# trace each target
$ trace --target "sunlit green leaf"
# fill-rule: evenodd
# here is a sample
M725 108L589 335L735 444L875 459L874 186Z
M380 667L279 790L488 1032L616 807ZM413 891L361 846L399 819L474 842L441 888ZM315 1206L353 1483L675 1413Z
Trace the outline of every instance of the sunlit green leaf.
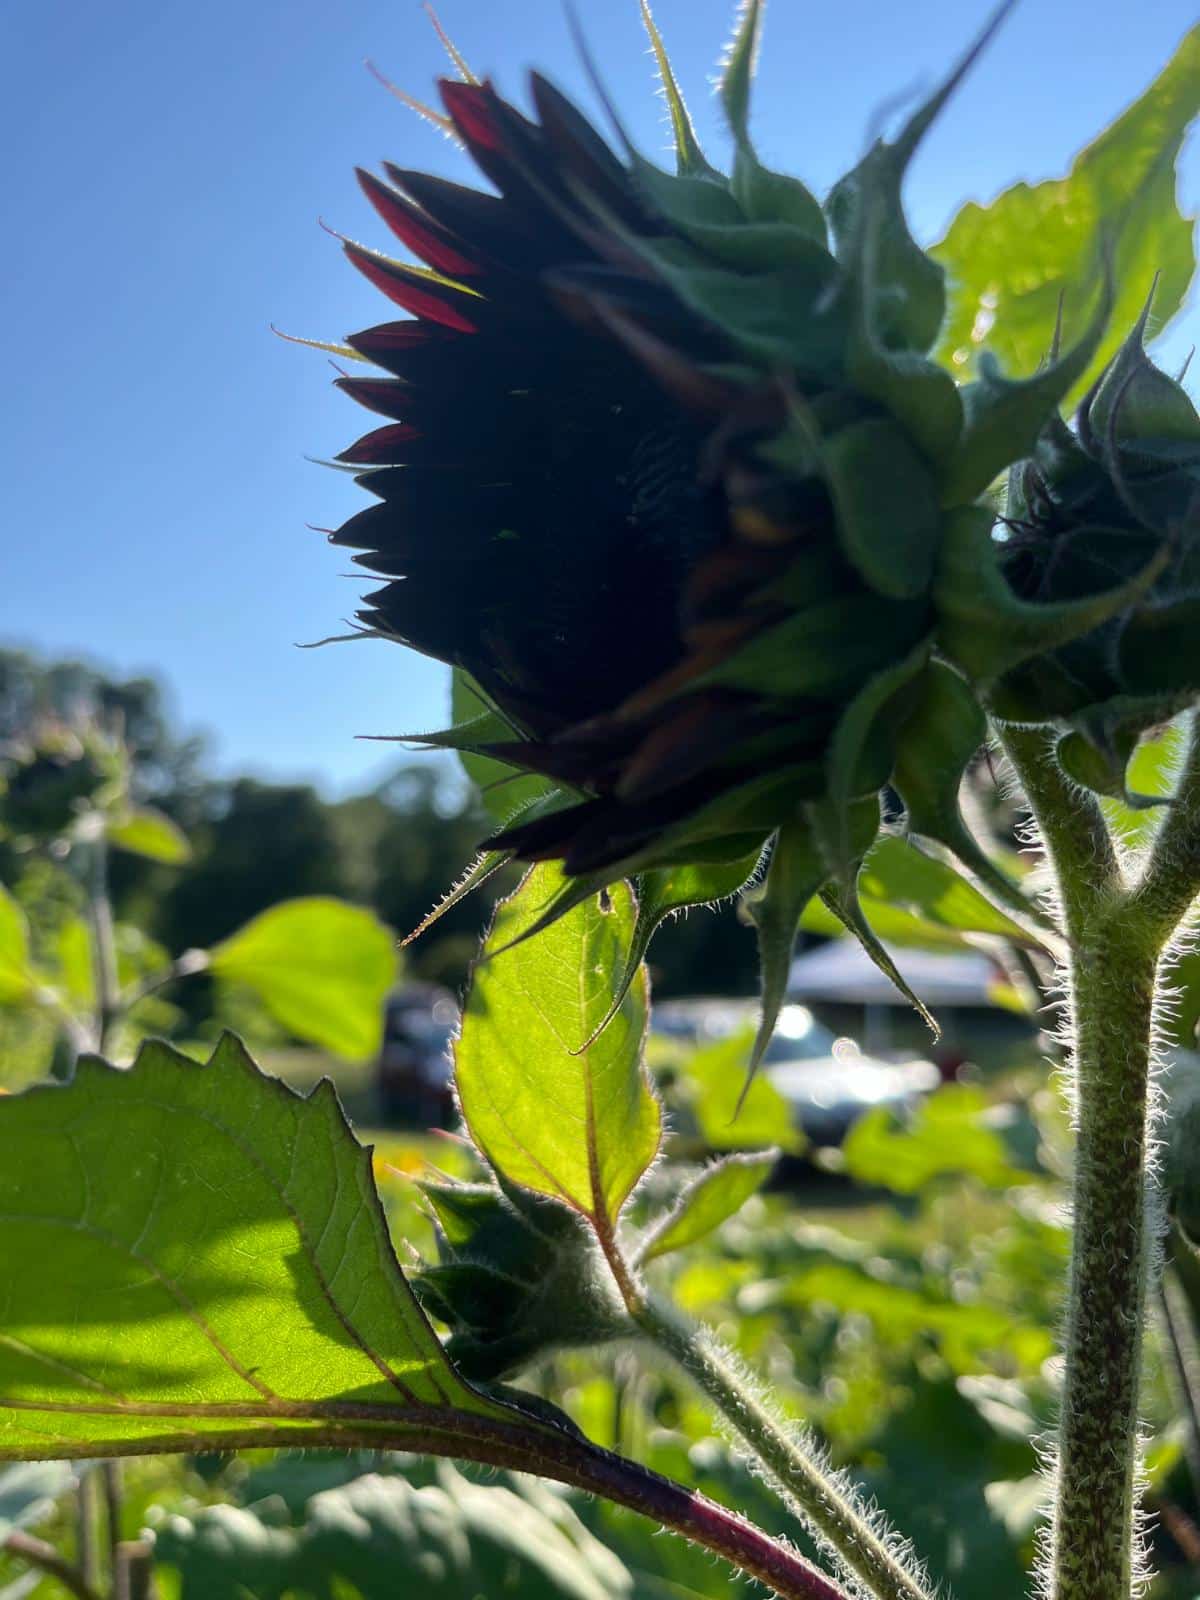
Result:
M106 833L110 844L120 849L163 863L177 865L189 861L192 850L185 834L169 817L150 807L132 808L107 824Z
M707 1167L683 1192L670 1212L643 1243L639 1257L643 1263L684 1248L705 1237L738 1212L748 1199L762 1187L777 1163L780 1153L776 1148L761 1152L731 1155Z
M1171 61L1144 94L1076 158L1067 177L1011 187L989 205L965 204L932 254L946 267L953 292L938 354L956 370L967 372L980 349L992 351L1010 373L1033 374L1051 348L1061 295L1068 332L1080 326L1095 284L1104 231L1116 236L1113 267L1117 293L1107 333L1074 387L1077 395L1117 348L1135 320L1156 273L1160 275L1155 311L1165 323L1179 308L1193 273L1192 222L1178 213L1174 162L1188 125L1200 109L1200 26L1186 34Z
M39 1087L0 1101L0 1255L6 1266L5 1308L0 1346L0 1457L93 1454L126 1450L318 1437L386 1425L394 1436L421 1427L421 1407L452 1408L484 1416L496 1410L454 1374L396 1266L372 1179L369 1156L353 1140L328 1081L305 1100L258 1072L239 1044L228 1036L205 1067L156 1042L144 1045L133 1068L122 1072L85 1057L71 1085Z
M792 1155L802 1150L807 1142L801 1130L794 1126L790 1104L761 1071L746 1085L746 1067L754 1042L754 1028L748 1028L690 1055L683 1078L690 1111L706 1146L715 1151L747 1149L773 1145Z
M987 1103L981 1092L972 1087L954 1084L944 1086L916 1109L907 1125L897 1123L894 1113L879 1106L868 1111L852 1126L843 1147L847 1172L859 1182L886 1187L903 1194L916 1193L937 1177L962 1174L990 1187L1002 1188L1029 1181L1029 1175L1012 1166L1003 1137L985 1122Z
M610 1006L613 982L633 936L637 908L626 885L614 885L604 902L594 894L567 911L536 937L513 945L535 922L564 881L557 863L533 868L514 895L499 906L468 993L460 1038L455 1048L457 1089L471 1135L496 1168L514 1183L566 1202L602 1227L610 1224L658 1151L661 1112L642 1069L641 1050L648 1016L645 971L639 972L607 1027L594 1037Z
M249 987L281 1025L298 1037L321 1046L348 1060L365 1060L378 1049L382 1033L384 1000L396 976L397 960L393 937L371 912L330 897L311 897L284 902L257 916L211 952L211 969L218 978Z
M34 979L30 967L28 928L24 913L14 898L0 885L0 1005L22 1004L31 997L34 987Z
M858 881L864 904L882 902L914 910L927 920L957 931L990 935L1018 943L1037 946L1037 939L995 906L952 866L927 854L906 839L895 835L882 837L870 851L861 868Z

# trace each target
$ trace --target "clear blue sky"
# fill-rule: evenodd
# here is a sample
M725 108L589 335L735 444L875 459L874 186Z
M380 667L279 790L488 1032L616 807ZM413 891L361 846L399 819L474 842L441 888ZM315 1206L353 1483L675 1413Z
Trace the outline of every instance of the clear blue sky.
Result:
M364 56L421 95L446 62L414 0L8 0L0 20L0 128L8 238L0 268L7 370L0 549L0 641L91 656L117 670L160 673L182 725L212 731L218 764L276 775L307 775L340 792L378 772L386 756L352 736L441 726L445 715L443 670L378 641L301 653L292 644L338 631L356 598L344 557L303 525L335 525L363 500L347 478L305 463L304 454L331 455L362 430L363 413L331 389L323 356L275 342L266 325L333 339L388 314L387 303L350 269L316 218L382 246L387 241L354 184L351 167L388 158L466 177L466 159L382 91L361 67ZM963 198L988 198L1013 178L1051 176L1152 78L1196 14L1193 0L1025 0L922 150L908 189L918 231L933 239ZM764 155L823 189L859 151L874 109L900 89L933 82L982 21L985 1L772 0L755 121ZM591 106L557 0L442 0L441 17L475 67L517 94L534 63ZM663 148L662 116L634 0L576 0L595 50L625 116L645 148ZM658 0L656 9L707 144L723 150L707 83L730 21L730 0ZM1185 199L1200 201L1196 145L1185 160ZM1172 343L1197 337L1195 310Z

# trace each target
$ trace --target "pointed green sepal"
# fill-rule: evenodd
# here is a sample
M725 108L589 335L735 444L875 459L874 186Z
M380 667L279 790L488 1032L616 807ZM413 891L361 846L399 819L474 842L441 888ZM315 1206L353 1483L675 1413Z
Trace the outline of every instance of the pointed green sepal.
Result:
M900 729L891 781L904 803L910 832L942 844L1001 901L1036 919L1040 915L1015 883L986 854L964 822L958 797L965 770L987 739L987 717L966 680L944 662L930 661L911 695L908 714Z
M829 868L808 823L799 818L781 826L774 842L764 885L747 902L758 935L761 993L761 1017L739 1101L739 1108L761 1063L785 999L795 940L803 908L829 877Z
M648 35L669 113L673 132L678 174L693 176L704 175L724 179L706 159L700 146L685 102L672 68L664 42L655 22L647 0L642 0L640 5L642 21Z
M977 499L1006 467L1032 454L1048 422L1057 414L1056 410L1089 366L1103 337L1112 304L1112 282L1106 265L1100 302L1088 328L1073 348L1028 379L1015 380L1004 377L995 359L986 351L980 358L978 379L963 388L964 425L958 451L948 471L943 489L943 505L953 506Z
M865 919L855 891L842 885L831 885L821 891L821 899L826 907L858 941L863 950L877 967L909 1002L929 1027L935 1042L941 1037L941 1029L936 1019L907 982L884 946Z
M764 7L760 0L741 0L735 34L728 47L719 80L718 94L734 139L740 145L749 145L749 119L751 95L761 37L762 18Z
M632 937L609 1009L593 1033L580 1048L589 1048L617 1014L644 959L653 936L663 922L693 908L714 905L737 894L753 876L763 850L758 846L748 854L731 862L680 865L646 872L635 880L637 915Z

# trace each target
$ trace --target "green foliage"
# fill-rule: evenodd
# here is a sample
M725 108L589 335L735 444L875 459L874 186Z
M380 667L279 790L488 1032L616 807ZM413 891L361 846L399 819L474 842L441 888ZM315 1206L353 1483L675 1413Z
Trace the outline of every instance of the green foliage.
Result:
M920 1104L905 1124L898 1127L893 1113L881 1107L870 1108L857 1120L847 1136L843 1149L847 1173L862 1184L883 1186L907 1196L924 1190L938 1178L963 1175L989 1187L1004 1188L1029 1181L1029 1174L1013 1166L1005 1140L986 1123L988 1103L979 1089L950 1083Z
M8 892L0 885L0 1004L8 1005L28 999L33 991L34 977L30 970L29 936L26 919L20 907Z
M591 894L533 940L525 937L565 882L557 865L533 868L515 895L500 905L473 976L455 1054L457 1086L464 1117L475 1142L500 1173L513 1183L562 1200L604 1228L611 1224L658 1151L661 1112L643 1071L641 1053L647 1018L645 974L636 976L609 1026L594 1037L610 1006L612 974L620 969L637 920L633 897L627 887L618 885L604 901Z
M1078 395L1110 357L1135 319L1155 274L1159 279L1158 311L1164 324L1180 306L1193 273L1192 222L1180 216L1176 202L1174 162L1186 130L1200 108L1200 28L1192 28L1158 78L1133 105L1075 159L1068 176L1031 185L1019 182L986 207L970 201L957 215L933 255L944 266L954 287L949 315L941 333L937 354L955 369L967 372L980 349L993 353L1011 372L1031 374L1042 364L1054 340L1061 300L1068 325L1081 323L1099 275L1102 249L1112 247L1116 291L1109 328L1071 384Z
M349 1060L364 1060L378 1051L383 1022L383 1002L396 977L396 955L392 937L370 911L329 898L315 897L284 902L259 915L211 952L209 966L215 977L250 988L279 1022L296 1036L312 1041Z
M805 1147L804 1134L794 1126L787 1101L760 1072L747 1085L746 1070L754 1041L754 1029L748 1029L696 1052L688 1061L683 1097L689 1117L693 1119L706 1145L714 1151L737 1150L767 1146L795 1155Z
M169 817L151 807L135 807L116 817L107 824L106 833L109 842L119 848L164 864L179 865L191 859L191 848L185 834Z
M745 1202L764 1185L777 1163L780 1152L774 1149L728 1156L704 1169L681 1193L672 1209L650 1232L640 1247L639 1260L643 1263L688 1247L707 1236L740 1211Z
M368 1426L373 1413L393 1431L420 1426L420 1407L450 1408L481 1415L495 1412L454 1375L394 1262L370 1172L369 1156L353 1141L329 1083L305 1100L261 1075L236 1042L226 1038L205 1067L160 1045L143 1045L136 1064L124 1073L84 1059L70 1087L42 1087L0 1102L0 1235L9 1276L3 1341L0 1341L0 1458L327 1437L340 1427ZM339 1406L350 1399L368 1422L339 1421Z
M313 1496L304 1504L302 1521L291 1522L281 1501L268 1500L251 1507L217 1506L168 1520L156 1540L156 1560L179 1571L181 1600L241 1600L250 1592L259 1600L388 1600L411 1589L432 1600L464 1600L470 1596L520 1596L522 1600L614 1600L633 1595L631 1577L621 1561L590 1535L570 1506L535 1480L512 1478L502 1485L481 1486L444 1463L434 1483L416 1487L400 1476L367 1474Z

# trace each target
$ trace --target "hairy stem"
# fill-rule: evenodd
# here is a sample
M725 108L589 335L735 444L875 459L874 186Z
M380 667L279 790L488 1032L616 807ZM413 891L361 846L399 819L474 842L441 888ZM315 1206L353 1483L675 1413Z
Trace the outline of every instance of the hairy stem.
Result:
M802 1441L783 1429L720 1352L712 1340L642 1288L612 1240L601 1241L632 1319L642 1332L689 1375L755 1457L818 1541L879 1600L929 1600L929 1592L902 1562L845 1487Z
M1134 1580L1135 1483L1138 1453L1138 1399L1149 1258L1147 1161L1152 1017L1157 960L1128 937L1119 911L1106 924L1090 930L1071 961L1078 1133L1073 1198L1074 1231L1067 1314L1064 1384L1058 1443L1058 1480L1051 1555L1054 1600L1128 1600Z
M1138 1463L1138 1398L1148 1286L1156 1256L1148 1165L1154 1109L1151 1066L1158 970L1164 949L1200 886L1200 767L1194 753L1179 796L1140 879L1129 886L1097 798L1065 778L1045 731L1000 727L1001 739L1026 793L1054 874L1070 949L1067 969L1077 1132L1073 1206L1074 1221L1048 1592L1052 1600L1128 1600L1136 1585L1136 1486Z

